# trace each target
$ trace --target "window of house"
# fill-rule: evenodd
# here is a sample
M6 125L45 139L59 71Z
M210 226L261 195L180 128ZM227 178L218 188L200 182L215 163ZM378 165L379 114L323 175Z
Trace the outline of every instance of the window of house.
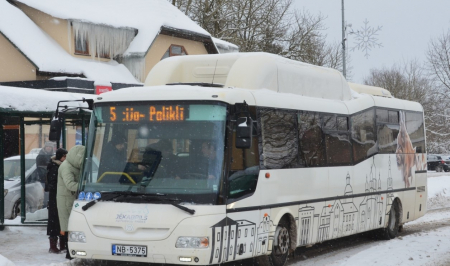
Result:
M80 55L89 55L89 42L86 36L75 35L75 54Z
M184 47L183 46L175 45L171 45L165 53L161 59L162 60L169 57L176 56L187 55L187 53Z

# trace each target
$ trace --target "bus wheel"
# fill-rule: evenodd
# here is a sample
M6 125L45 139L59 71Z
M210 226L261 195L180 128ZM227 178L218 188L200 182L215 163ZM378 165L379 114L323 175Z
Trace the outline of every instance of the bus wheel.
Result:
M398 236L400 219L400 210L399 205L397 200L395 200L392 205L390 211L388 224L386 228L384 228L384 232L383 237L385 240L389 240L394 238Z
M289 224L286 219L282 219L277 226L274 238L272 250L271 254L267 256L261 256L256 258L258 265L265 266L284 266L288 259L290 244Z

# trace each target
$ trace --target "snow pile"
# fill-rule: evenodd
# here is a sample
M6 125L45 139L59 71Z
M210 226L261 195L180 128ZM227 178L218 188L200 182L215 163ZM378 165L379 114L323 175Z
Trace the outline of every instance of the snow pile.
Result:
M0 108L16 110L17 111L25 111L46 112L55 111L59 101L64 100L81 100L83 97L87 99L92 99L98 95L61 92L57 92L34 89L19 88L17 87L0 86ZM79 102L75 102L73 103L68 103L69 106L77 106L88 107L87 103Z
M441 176L428 178L428 199L427 206L428 210L445 207L450 207L450 176L446 175L447 176Z
M0 0L0 32L30 60L39 70L44 72L61 73L83 75L87 78L106 85L110 82L125 83L134 84L139 83L128 70L125 66L114 61L104 62L82 59L73 57L64 50L59 44L40 28L26 15L22 11L10 4L4 0Z
M226 41L212 37L212 39L219 51L219 53L223 54L224 53L235 53L239 52L239 47L236 45Z
M3 266L14 266L16 265L9 260L1 255L0 256L0 265Z
M162 26L189 31L193 33L209 36L211 35L183 13L166 0L133 0L131 5L129 0L67 0L63 1L59 0L20 0L18 1L58 18L92 23L93 24L106 25L117 28L128 28L137 29L138 33L124 54L125 56L146 54L154 39L159 33Z

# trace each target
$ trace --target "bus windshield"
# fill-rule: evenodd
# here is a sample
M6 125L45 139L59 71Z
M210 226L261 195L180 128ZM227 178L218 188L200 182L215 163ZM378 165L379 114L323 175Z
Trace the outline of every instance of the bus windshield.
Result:
M203 102L134 102L97 105L94 110L90 128L87 151L87 158L85 162L80 188L84 192L133 192L196 204L216 204L221 188L221 183L224 161L224 144L227 113L227 106L221 103Z

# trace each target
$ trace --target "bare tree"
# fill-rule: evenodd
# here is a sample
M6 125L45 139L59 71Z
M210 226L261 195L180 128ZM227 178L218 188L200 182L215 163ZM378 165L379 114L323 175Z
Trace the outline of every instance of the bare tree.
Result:
M325 17L320 14L315 16L304 10L299 11L292 8L292 0L191 0L187 1L177 0L168 0L214 36L233 43L239 46L241 52L267 52L281 55L287 58L317 65L330 67L342 70L341 52L339 43L327 44L324 24Z

